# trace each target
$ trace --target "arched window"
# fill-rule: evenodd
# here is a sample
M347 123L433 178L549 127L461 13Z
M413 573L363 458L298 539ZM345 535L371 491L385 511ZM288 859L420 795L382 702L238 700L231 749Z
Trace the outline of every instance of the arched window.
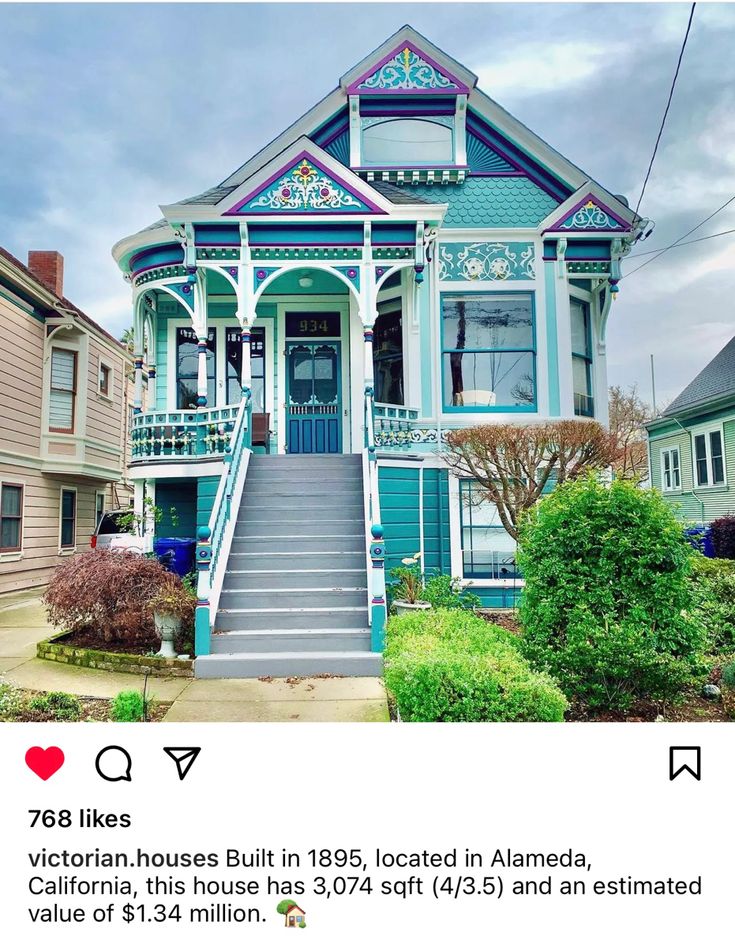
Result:
M448 126L425 120L411 119L396 119L377 123L363 129L362 144L362 159L364 164L401 164L412 166L423 164L451 164L453 160L453 150L452 129Z

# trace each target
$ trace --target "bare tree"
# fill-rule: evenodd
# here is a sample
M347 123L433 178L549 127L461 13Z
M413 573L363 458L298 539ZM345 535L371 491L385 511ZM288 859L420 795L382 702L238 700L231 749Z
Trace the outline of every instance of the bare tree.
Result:
M475 479L482 495L497 507L500 519L507 532L517 540L519 523L522 513L534 506L553 477L556 483L580 477L589 471L609 468L617 453L617 446L607 431L596 421L569 421L526 425L481 425L450 431L447 437L449 449L444 455L449 468L457 477Z
M617 456L612 464L616 477L630 480L639 485L647 480L648 471L647 435L644 425L654 416L651 407L644 402L633 385L626 390L619 386L612 386L609 390L609 428L617 448Z

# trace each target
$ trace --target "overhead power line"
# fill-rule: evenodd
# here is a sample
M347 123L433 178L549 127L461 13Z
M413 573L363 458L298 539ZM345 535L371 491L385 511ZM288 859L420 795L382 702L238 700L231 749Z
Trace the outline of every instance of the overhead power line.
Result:
M714 211L670 245L661 249L650 259L625 275L622 279L626 279L658 259L664 254L682 244L685 239L698 230L723 210L735 201L735 195L730 198ZM638 254L635 256L641 256L644 254Z
M626 259L632 259L657 253L662 253L668 250L687 246L701 242L735 233L735 229L730 229L703 237L692 240L670 245L667 247L640 253L630 255Z
M692 24L696 3L692 3L687 26L685 34L679 54L675 72L669 93L667 102L652 154L648 167L641 191L635 210L637 214L641 204L652 169L665 126L668 114L672 101L684 53L686 47Z

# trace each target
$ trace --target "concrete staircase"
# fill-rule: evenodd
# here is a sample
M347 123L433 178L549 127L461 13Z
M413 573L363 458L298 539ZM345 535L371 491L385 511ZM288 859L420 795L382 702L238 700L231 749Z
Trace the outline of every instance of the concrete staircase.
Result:
M254 455L250 462L211 642L211 654L196 659L195 674L201 678L289 677L322 674L369 676L382 674L382 655L370 651L362 466L360 455Z

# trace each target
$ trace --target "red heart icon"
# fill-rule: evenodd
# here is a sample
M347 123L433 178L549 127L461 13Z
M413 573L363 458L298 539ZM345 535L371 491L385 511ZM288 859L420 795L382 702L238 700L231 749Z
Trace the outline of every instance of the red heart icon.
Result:
M38 746L34 746L27 751L25 757L25 761L28 767L39 777L44 781L48 779L61 768L65 760L63 751L59 747L53 746L44 749Z

